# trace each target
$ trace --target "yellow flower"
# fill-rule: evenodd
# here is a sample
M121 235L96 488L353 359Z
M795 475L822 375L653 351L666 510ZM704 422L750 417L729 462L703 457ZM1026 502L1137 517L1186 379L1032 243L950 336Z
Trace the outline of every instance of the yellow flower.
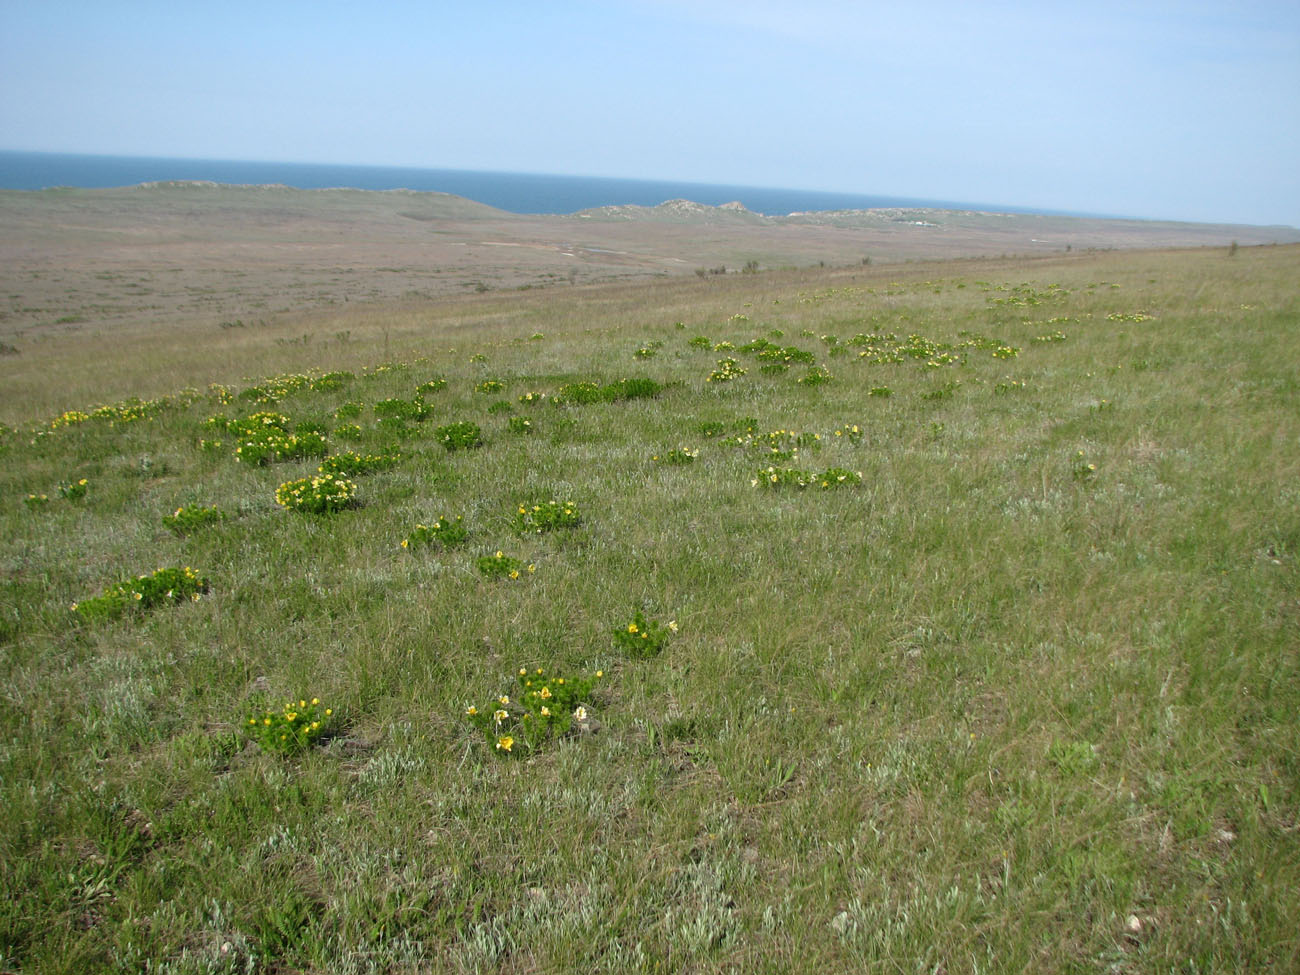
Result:
M678 625L675 620L668 622L667 627L671 632L676 633L678 632Z
M540 713L543 717L549 717L552 713L547 706L542 706Z
M466 710L466 715L473 716L477 714L477 708L471 704Z
M499 549L495 554L495 558L499 559L504 557L503 556L503 552Z
M519 675L522 676L526 676L527 674L527 669L522 667L519 671Z
M513 580L517 580L520 576L520 572L516 569L509 572L509 577Z
M498 699L500 704L504 705L508 705L510 703L508 695L501 695Z
M498 725L508 717L508 713L504 709L499 709L494 712L493 717Z
M544 699L548 699L553 696L548 687L544 686L540 693L540 697Z
M637 625L633 622L628 624L627 631L628 633L633 634L637 633L638 629Z
M325 715L328 717L332 715L332 709L327 708L325 711Z
M403 539L401 543L401 547L405 549L409 548L409 539Z
M527 571L530 573L535 573L535 564L530 563L527 567Z
M588 713L584 706L578 706L573 713L574 718L579 722L586 721L588 717Z
M514 741L512 737L507 735L499 738L496 744L496 748L500 750L511 751Z
M312 705L315 706L319 705L320 702L318 698L313 698L311 702Z
M603 670L599 670L595 672L595 675L598 679L603 677Z

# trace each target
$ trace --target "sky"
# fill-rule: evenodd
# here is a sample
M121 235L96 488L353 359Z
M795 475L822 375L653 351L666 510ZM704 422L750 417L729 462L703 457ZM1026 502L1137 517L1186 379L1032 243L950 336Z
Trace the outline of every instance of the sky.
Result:
M936 199L1161 219L1300 226L1300 1L1225 2L897 0L886 2L689 0L425 2L228 0L219 4L144 0L0 0L0 149L238 160L386 165L689 181Z

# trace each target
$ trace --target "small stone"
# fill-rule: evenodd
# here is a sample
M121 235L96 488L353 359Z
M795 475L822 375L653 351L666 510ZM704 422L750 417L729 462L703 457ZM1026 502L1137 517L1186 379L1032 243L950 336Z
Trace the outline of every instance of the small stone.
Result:
M1141 934L1143 927L1141 919L1136 914L1130 914L1127 919L1125 927L1128 934L1135 936Z

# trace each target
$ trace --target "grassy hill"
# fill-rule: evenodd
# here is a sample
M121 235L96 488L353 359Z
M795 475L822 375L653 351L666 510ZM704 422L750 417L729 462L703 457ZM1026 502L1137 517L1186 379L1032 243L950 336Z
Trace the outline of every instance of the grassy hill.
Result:
M260 324L56 328L5 358L0 505L0 802L0 970L22 972L1288 971L1300 964L1299 907L1300 394L1295 347L1297 248L1245 247L721 275L293 311ZM317 513L292 508L322 469L333 474Z

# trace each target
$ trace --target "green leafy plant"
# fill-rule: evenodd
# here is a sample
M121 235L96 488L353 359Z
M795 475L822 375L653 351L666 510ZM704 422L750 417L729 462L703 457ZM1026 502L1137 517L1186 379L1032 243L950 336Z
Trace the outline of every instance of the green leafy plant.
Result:
M632 620L625 625L613 628L613 638L616 646L630 656L639 657L650 657L658 655L671 634L675 634L679 630L676 621L670 621L665 625L647 618L642 610L638 608L634 613Z
M662 454L652 456L652 461L667 465L686 465L694 462L699 457L699 450L687 447L671 448Z
M706 377L706 382L717 383L730 381L745 375L746 370L739 366L738 361L733 358L725 358L717 361L716 368Z
M511 416L507 422L507 428L510 433L532 433L534 429L532 422L528 418L520 416Z
M582 522L575 503L571 501L560 502L552 500L531 505L519 505L514 518L514 529L521 533L541 533L558 529L575 527Z
M399 462L401 454L395 453L362 455L352 451L346 451L333 455L327 456L320 464L318 472L322 475L338 477L343 476L359 476L389 469Z
M511 580L518 580L525 573L530 574L535 571L535 565L530 563L525 566L521 560L505 555L499 550L492 555L479 557L477 561L477 566L480 573L489 578L507 578Z
M83 478L75 482L60 483L57 487L59 495L66 500L75 501L83 500L86 496L88 491L88 484L87 479Z
M183 535L205 526L220 522L225 517L216 504L205 506L194 504L178 507L172 515L165 515L162 519L163 525L177 535Z
M478 425L468 421L461 421L438 427L435 431L436 439L450 452L461 450L478 448L483 445L482 432Z
M861 473L833 466L821 472L771 466L758 472L751 481L751 486L768 488L791 487L802 489L810 487L828 489L859 484L862 478Z
M506 383L498 379L485 379L474 385L474 392L484 394L489 394L500 393L506 389Z
M1096 475L1096 465L1088 461L1083 450L1077 451L1072 460L1071 471L1073 479L1077 481L1087 481Z
M191 568L187 566L182 568L161 568L152 573L125 580L109 587L100 595L73 604L71 609L83 619L91 621L118 617L129 609L146 610L161 604L185 601L197 601L208 588L207 581Z
M334 474L320 474L313 477L303 478L282 483L275 491L275 501L286 509L317 514L335 512L354 505L357 487L354 481Z
M318 697L308 700L304 698L286 703L283 707L274 709L260 708L246 721L245 732L265 752L275 754L291 754L303 751L329 732L334 710L322 706Z
M520 758L529 756L550 742L570 733L575 727L590 726L593 719L591 712L593 688L604 675L599 669L591 676L567 677L560 672L539 667L532 669L521 667L516 676L516 693L514 698L504 693L482 706L468 705L464 712L466 719L482 733L490 750L501 758Z
M401 543L402 549L409 549L436 542L447 548L458 546L466 540L468 533L464 527L462 518L458 515L454 520L447 516L442 516L429 525L417 524L414 529Z

